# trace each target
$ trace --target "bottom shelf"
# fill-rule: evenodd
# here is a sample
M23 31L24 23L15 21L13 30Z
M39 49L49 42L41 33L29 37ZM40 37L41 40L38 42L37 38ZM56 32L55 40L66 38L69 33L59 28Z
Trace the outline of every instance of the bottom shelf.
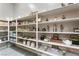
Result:
M57 55L44 51L39 49L28 46L20 43L16 43L16 44L29 48L37 51L44 54L51 56L57 56Z

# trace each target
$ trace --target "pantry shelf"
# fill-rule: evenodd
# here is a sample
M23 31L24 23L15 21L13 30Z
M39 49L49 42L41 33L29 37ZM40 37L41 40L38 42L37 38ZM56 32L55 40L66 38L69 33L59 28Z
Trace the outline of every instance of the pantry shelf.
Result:
M75 32L55 32L49 31L51 32L43 31L38 31L38 33L48 33L59 34L79 34L79 33Z

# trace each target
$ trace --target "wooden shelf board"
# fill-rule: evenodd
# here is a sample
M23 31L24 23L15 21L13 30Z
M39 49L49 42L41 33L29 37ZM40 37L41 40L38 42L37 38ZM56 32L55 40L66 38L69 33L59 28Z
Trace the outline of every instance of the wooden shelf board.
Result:
M69 48L75 49L79 49L79 48L76 44L76 46L73 45L71 46L60 43L54 42L47 42L39 40L38 42L48 44L59 46Z

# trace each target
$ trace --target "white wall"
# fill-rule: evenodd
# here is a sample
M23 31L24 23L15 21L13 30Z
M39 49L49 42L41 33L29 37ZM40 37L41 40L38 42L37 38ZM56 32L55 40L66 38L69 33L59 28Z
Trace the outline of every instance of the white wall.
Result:
M7 3L0 3L0 19L4 19L8 17L13 17L13 4Z
M15 4L15 15L13 16L24 16L30 13L30 12L38 10L38 11L47 10L54 9L60 7L61 7L60 3L19 3Z

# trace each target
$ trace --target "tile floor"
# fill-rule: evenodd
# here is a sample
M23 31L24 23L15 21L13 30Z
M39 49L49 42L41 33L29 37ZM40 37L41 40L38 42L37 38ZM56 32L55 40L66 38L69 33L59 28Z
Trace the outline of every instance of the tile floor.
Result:
M31 52L24 50L21 49L17 47L7 47L9 48L5 47L1 47L3 48L0 48L0 56L34 56L38 55Z

